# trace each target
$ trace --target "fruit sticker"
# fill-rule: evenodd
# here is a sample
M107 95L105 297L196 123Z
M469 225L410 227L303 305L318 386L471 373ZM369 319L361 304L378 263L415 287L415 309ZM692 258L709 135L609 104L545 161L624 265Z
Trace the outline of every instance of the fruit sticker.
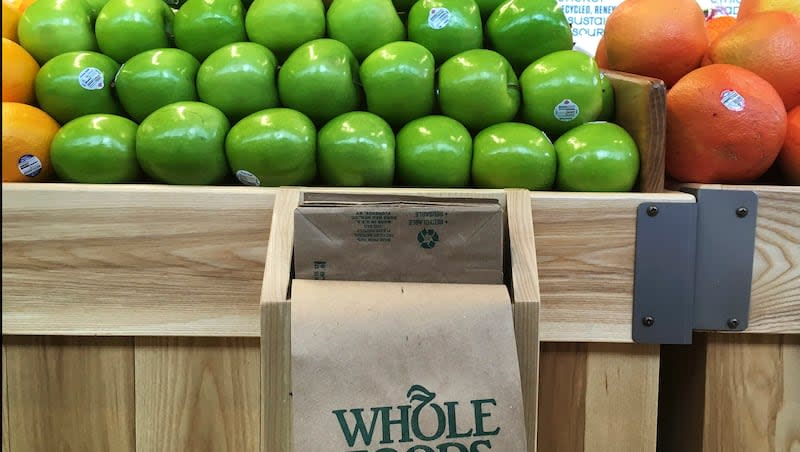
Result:
M435 7L430 10L428 19L428 23L431 28L436 30L444 28L449 22L451 17L450 11L446 8L439 7Z
M39 158L33 155L29 154L25 154L19 158L18 163L18 168L21 173L25 176L30 177L34 177L38 175L41 171L43 166Z
M87 90L101 90L104 86L104 77L102 72L97 68L92 67L88 67L79 72L79 80L80 86Z
M260 180L257 176L250 172L245 170L239 170L235 173L237 178L242 184L252 186L260 186Z
M565 99L557 105L554 109L554 117L560 121L565 122L571 121L578 117L580 110L579 106L569 99Z
M724 90L721 94L721 102L728 110L736 112L740 112L744 110L746 103L744 97L734 90Z

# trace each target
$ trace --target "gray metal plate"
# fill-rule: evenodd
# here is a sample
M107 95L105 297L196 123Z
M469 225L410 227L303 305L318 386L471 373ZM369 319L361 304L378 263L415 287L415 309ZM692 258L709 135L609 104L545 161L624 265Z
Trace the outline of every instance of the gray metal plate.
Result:
M637 231L635 257L634 296L632 332L634 342L652 344L690 344L692 337L692 323L695 276L697 205L693 203L643 203L637 209Z
M694 312L694 330L744 331L748 324L755 240L758 199L756 192L749 191L701 189L692 191L697 199L698 211L697 249Z

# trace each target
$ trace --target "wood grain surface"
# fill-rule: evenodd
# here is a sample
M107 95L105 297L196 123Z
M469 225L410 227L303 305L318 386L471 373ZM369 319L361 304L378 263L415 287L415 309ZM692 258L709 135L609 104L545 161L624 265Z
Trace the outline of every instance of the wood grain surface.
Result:
M539 311L540 303L539 280L537 265L535 235L531 213L529 192L522 190L506 190L506 204L512 275L512 293L514 325L525 416L528 451L535 452L537 447L537 424L540 344L539 337Z
M275 190L241 187L97 186L70 184L4 184L2 233L3 334L126 335L178 335L193 336L236 335L236 330L258 335L258 296Z
M636 143L639 150L640 158L639 192L656 193L664 191L665 175L666 94L666 88L662 80L608 70L603 70L604 74L611 81L615 94L615 122L627 130Z
M136 338L135 351L136 377L136 447L138 451L159 452L256 452L259 447L260 427L260 357L258 338Z
M134 396L134 359L132 338L82 338L52 337L44 338L3 336L6 351L8 399L9 442L11 452L63 451L100 452L133 452L137 449L134 434L135 421Z
M656 450L659 368L659 355L658 346L630 344L588 344L551 343L542 344L538 443L540 452L600 452L613 451L648 452Z
M632 342L631 324L635 259L636 210L640 203L655 200L662 202L694 202L694 197L685 193L645 194L582 194L535 192L530 195L535 230L541 293L541 341L588 342Z
M2 405L2 448L3 452L10 452L10 439L11 433L9 420L7 387L8 385L6 359L6 348L5 341L3 341L2 350L2 382L0 382L2 385Z
M756 451L775 452L794 452L800 449L800 335L765 335L709 334L706 356L704 428L703 451L748 452Z

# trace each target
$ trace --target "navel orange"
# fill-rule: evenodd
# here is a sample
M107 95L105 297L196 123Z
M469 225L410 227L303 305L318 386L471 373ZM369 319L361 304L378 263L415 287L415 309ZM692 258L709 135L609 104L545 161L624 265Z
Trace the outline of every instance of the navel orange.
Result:
M800 16L800 1L796 0L742 0L738 12L738 18L741 19L748 17L760 12L771 11L782 11L792 13L797 16Z
M695 70L676 83L667 95L666 169L671 177L682 182L717 183L745 183L753 181L765 173L774 162L783 144L786 133L787 116L780 97L774 88L766 81L751 71L733 65L713 64Z
M34 88L34 80L39 70L39 66L35 59L22 47L18 44L6 38L2 38L2 102L17 102L30 104L34 102L35 97Z
M45 180L52 174L52 169L49 156L52 139L59 129L58 123L46 113L35 107L20 103L2 102L2 164L3 182L33 182Z
M596 50L595 55L595 59L599 68L604 69L608 69L609 65L608 64L607 48L606 47L605 37L602 37L599 41Z
M20 12L5 0L2 1L2 37L5 38L10 39L16 42L18 40L17 31L17 26L22 12Z
M788 124L786 137L782 149L778 158L778 164L787 181L794 185L800 185L800 107L796 107L788 113Z

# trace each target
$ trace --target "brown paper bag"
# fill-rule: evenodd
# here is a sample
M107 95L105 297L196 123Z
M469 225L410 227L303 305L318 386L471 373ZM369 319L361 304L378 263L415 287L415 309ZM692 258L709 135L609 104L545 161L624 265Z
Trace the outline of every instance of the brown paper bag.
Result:
M501 285L472 285L294 280L292 291L292 330L293 451L298 452L521 452L527 451L519 371L508 288Z

